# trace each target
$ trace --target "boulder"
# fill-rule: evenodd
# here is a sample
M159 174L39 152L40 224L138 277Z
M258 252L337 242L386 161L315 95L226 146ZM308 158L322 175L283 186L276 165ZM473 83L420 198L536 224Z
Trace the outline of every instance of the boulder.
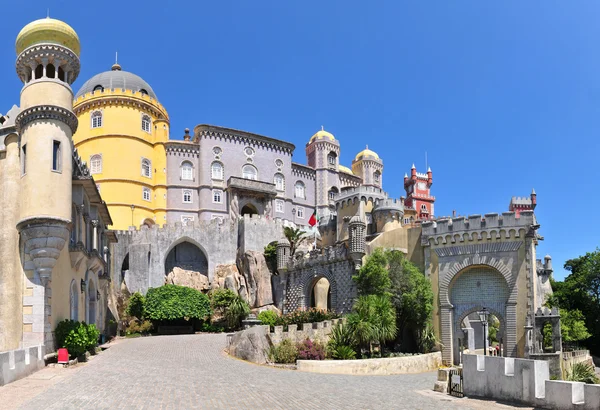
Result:
M272 311L276 313L277 315L281 315L281 310L276 307L277 306L271 305L267 305L257 308L255 308L251 309L251 313L256 315L257 316L258 316L260 312L267 311Z
M245 330L234 333L229 348L229 354L238 358L259 364L266 364L268 361L268 352L272 344L269 334L269 326L262 325L258 326L255 326Z
M187 270L182 269L178 267L174 267L172 271L166 276L165 281L166 284L172 284L189 287L201 291L205 291L210 289L209 284L209 280L207 276L199 272Z
M229 289L241 296L243 300L248 300L247 289L244 278L240 274L236 265L234 264L228 264L224 265L217 265L213 282L210 289L216 289L220 288Z
M263 253L255 251L248 251L238 254L237 263L239 272L241 273L247 286L248 299L247 300L251 308L255 308L272 304L273 302L273 297L271 281L271 273L269 270Z

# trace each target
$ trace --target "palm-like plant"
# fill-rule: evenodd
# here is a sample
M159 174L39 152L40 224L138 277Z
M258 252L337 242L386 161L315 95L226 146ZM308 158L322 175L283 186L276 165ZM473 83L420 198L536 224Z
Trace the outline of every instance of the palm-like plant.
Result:
M225 309L224 315L226 319L229 328L234 329L240 326L241 322L250 312L250 308L247 302L238 295L233 299L231 301L229 305Z
M379 345L386 341L394 339L397 333L396 318L395 310L389 296L385 295L369 295L359 297L354 306L354 312L348 316L348 324L352 330L352 334L357 342L364 347L368 346L369 351L372 355L373 349L373 344Z
M586 363L577 363L573 365L572 372L567 372L567 380L570 381L583 382L589 384L596 384L600 383L598 376L596 376L594 367L590 364Z
M305 232L298 228L288 227L284 227L284 235L290 244L290 254L292 257L299 246L309 238L305 234Z

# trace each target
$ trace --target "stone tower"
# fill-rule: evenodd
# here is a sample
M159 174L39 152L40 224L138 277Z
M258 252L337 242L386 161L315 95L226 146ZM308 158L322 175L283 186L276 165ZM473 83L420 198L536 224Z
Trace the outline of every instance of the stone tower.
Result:
M358 213L350 219L348 224L349 236L348 247L349 245L349 254L354 262L355 268L357 271L362 265L362 259L365 255L366 239L366 224L362 216L362 206L361 206Z
M313 135L306 147L307 162L308 166L316 170L316 202L317 212L320 217L329 215L335 207L335 203L334 198L340 191L338 171L339 173L339 166L340 144L332 134L322 129Z
M72 28L62 21L47 18L32 22L23 28L17 37L16 46L17 59L16 68L19 77L24 84L21 94L21 111L16 120L16 126L20 139L20 183L19 214L16 227L20 234L23 255L22 264L27 277L35 286L31 302L33 309L31 316L32 332L27 332L29 340L22 340L25 345L53 343L49 315L50 296L48 291L53 269L60 253L69 237L71 226L72 188L72 136L79 122L73 112L73 93L70 85L76 80L80 69L79 55L80 47L78 36Z
M418 173L414 164L412 165L410 177L405 174L404 179L404 188L407 195L404 204L406 210L411 210L416 217L417 220L428 220L434 218L434 207L435 197L431 195L431 188L433 181L431 168L428 168L427 173Z
M277 271L281 273L287 270L288 263L291 257L290 252L291 249L289 241L285 238L281 238L277 244L276 256L277 254Z
M362 185L373 186L380 188L382 187L382 181L383 163L378 154L371 150L367 146L366 149L358 153L352 163L352 172L356 175L362 178Z

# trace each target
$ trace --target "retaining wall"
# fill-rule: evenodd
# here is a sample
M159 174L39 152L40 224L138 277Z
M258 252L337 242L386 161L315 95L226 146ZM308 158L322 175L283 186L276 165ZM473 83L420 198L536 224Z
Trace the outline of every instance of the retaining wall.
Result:
M45 362L43 357L45 352L44 345L39 345L20 349L3 352L0 353L0 386L7 384L27 376L32 373L45 367Z
M442 359L441 352L420 355L392 358L349 360L327 360L323 361L315 360L297 360L297 370L301 371L318 373L339 374L366 375L388 375L412 373L419 373L437 370L442 364Z
M583 383L550 380L548 362L536 360L470 355L464 355L463 360L463 389L466 396L482 397L498 400L511 401L546 409L557 410L598 410L600 406L600 385L587 385Z
M288 325L288 332L283 332L283 326L275 326L274 331L269 335L272 343L276 345L287 339L291 340L294 343L302 342L308 338L313 341L317 340L324 344L328 342L333 326L345 319L334 319L321 322L309 323L305 323L301 325Z

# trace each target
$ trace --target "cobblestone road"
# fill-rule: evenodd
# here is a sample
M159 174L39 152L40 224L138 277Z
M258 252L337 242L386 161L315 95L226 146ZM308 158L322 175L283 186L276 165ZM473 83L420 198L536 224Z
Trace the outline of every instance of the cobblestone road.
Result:
M23 404L22 409L259 409L463 409L469 407L461 400L450 401L447 396L431 393L435 377L434 373L393 376L352 376L315 374L253 365L224 355L225 335L187 335L152 337L127 340L112 347L79 369Z

